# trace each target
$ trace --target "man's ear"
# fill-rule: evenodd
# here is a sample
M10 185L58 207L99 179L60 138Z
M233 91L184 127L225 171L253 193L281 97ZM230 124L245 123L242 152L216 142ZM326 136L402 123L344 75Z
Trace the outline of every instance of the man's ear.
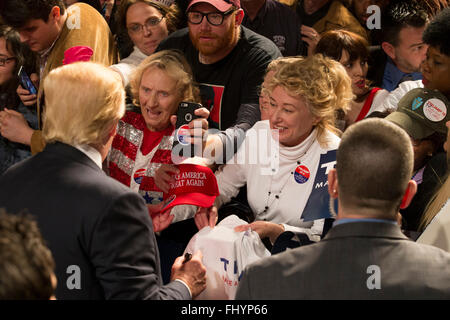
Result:
M400 205L400 209L404 209L408 207L417 191L417 184L414 180L410 180L408 183L406 190L403 197L402 201Z
M115 136L117 132L117 128L118 122L117 120L106 133L103 139L102 143L105 145L110 141L110 139L112 140Z
M382 42L381 45L382 48L385 53L393 60L395 60L396 56L395 51L395 47L391 44L387 42Z
M235 19L235 24L236 26L240 26L242 22L245 15L244 11L242 9L238 9L236 12Z
M50 13L51 17L55 18L59 18L61 15L61 11L59 7L57 6L53 6Z
M334 168L330 170L328 174L328 191L331 198L336 199L338 196L338 181L337 172L335 168Z

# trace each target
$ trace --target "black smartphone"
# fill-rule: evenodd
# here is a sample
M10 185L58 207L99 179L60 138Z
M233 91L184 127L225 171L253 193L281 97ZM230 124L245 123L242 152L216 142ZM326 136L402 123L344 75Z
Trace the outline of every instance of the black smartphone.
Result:
M195 153L194 150L194 146L191 145L190 140L190 136L188 124L193 120L199 118L199 117L194 114L195 110L203 107L200 103L182 101L179 105L177 113L177 118L173 145L172 150L176 155L186 157L193 157Z
M30 92L30 94L37 94L37 90L36 88L22 66L19 69L18 74L20 82L22 87Z

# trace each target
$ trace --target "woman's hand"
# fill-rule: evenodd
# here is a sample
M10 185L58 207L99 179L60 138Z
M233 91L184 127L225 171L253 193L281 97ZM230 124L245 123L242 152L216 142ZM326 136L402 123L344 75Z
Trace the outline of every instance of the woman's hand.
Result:
M265 221L256 221L250 224L242 225L238 226L234 228L234 231L239 232L250 230L257 232L261 239L267 238L268 237L273 244L278 237L278 236L285 231L283 225Z
M149 204L147 205L148 211L151 217L153 226L154 232L158 232L163 230L167 228L170 225L174 218L174 216L170 214L171 210L168 210L162 213L161 212L162 207L163 209L164 204L163 202L156 205Z
M32 94L26 89L19 85L16 91L20 99L25 106L31 106L37 103L37 96L36 94ZM33 83L36 88L36 90L39 86L39 78L37 74L36 73L32 73L31 75L30 73L30 79Z
M179 169L175 166L170 164L162 164L159 169L155 170L154 181L155 183L158 188L165 193L169 193L170 183L175 183L175 180L173 176L173 174L177 174L179 173Z
M202 155L205 148L207 139L207 134L209 127L208 120L207 120L210 114L208 110L205 107L194 110L194 114L200 118L192 120L188 125L190 129L191 140L191 144L196 145L202 145ZM173 126L176 126L177 116L173 115L170 119ZM202 156L201 154L197 156Z
M199 207L194 217L194 221L199 231L203 228L208 226L212 228L216 225L218 218L218 212L216 207L214 206L213 206L209 208Z

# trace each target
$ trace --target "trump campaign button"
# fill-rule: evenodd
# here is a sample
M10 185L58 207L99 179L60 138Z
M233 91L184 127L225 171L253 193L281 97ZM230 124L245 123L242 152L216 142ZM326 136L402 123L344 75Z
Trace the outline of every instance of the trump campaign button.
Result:
M309 179L310 175L310 171L309 170L306 166L302 165L301 165L297 167L294 173L294 178L297 183L301 184L306 183Z
M141 168L143 169L139 169L135 172L133 177L135 182L138 184L141 184L143 177L145 176L146 170L145 168Z
M447 113L447 108L445 104L442 100L434 98L426 101L423 108L423 112L426 118L431 121L435 122L439 122L441 121L446 117Z
M176 136L176 138L180 144L185 145L189 145L190 143L190 129L188 125L184 125L177 129Z

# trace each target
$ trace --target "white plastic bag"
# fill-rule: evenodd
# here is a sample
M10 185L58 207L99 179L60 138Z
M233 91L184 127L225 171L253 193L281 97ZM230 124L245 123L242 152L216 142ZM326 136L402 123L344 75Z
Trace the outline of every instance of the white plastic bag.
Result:
M206 274L207 278L206 289L195 299L200 300L233 300L235 296L237 288L242 272L246 265L250 264L262 258L270 256L270 252L267 250L256 232L252 231L240 232L234 232L234 227L248 223L234 215L231 215L220 222L215 228L205 227L193 236L186 248L185 252L195 253L198 250L202 251L203 257L203 263L207 270Z

